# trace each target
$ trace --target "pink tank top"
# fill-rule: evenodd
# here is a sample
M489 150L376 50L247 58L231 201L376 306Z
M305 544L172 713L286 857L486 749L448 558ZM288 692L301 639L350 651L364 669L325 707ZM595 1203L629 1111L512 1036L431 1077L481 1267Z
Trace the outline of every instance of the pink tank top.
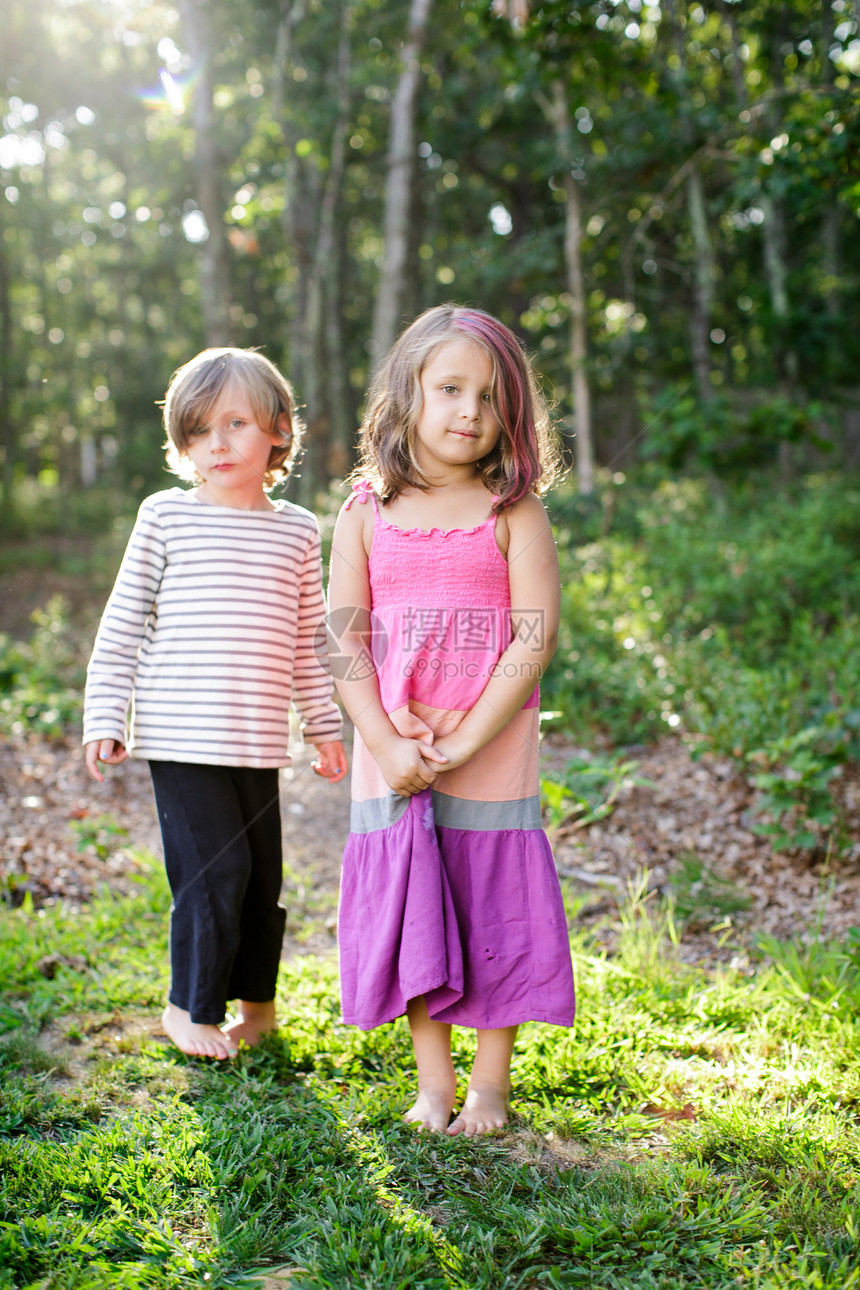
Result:
M472 707L485 687L495 664L511 641L510 588L507 562L496 543L494 514L472 529L439 530L403 529L387 522L368 484L355 485L353 499L362 503L372 498L374 521L372 548L368 563L373 617L372 651L385 711L392 712L413 700L437 708L465 711ZM538 702L536 691L526 706Z

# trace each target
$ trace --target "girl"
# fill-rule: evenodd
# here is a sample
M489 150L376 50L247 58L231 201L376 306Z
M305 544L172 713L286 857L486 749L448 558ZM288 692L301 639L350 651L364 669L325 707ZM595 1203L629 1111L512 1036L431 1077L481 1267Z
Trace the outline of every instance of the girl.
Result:
M432 1132L487 1133L507 1122L511 1058L518 1024L530 1019L570 1026L574 1015L573 981L565 917L552 855L541 827L538 788L538 680L554 652L559 608L559 573L550 524L535 491L556 473L546 410L520 345L508 329L483 312L446 305L424 312L395 343L375 382L361 434L361 462L335 531L330 584L330 631L338 637L341 698L356 727L351 832L344 855L339 925L344 1020L367 1030L407 1013L416 1057L419 1095L405 1118ZM477 1050L464 1102L449 1126L457 1097L451 1049L451 1024L477 1028Z
M267 491L288 476L302 433L289 383L263 355L245 349L208 349L174 373L164 404L168 464L197 487L168 489L144 500L100 627L88 671L84 720L85 761L95 780L104 780L98 763L118 764L131 755L149 760L171 888L171 991L162 1019L165 1032L184 1053L221 1059L235 1056L240 1041L252 1044L275 1025L275 989L285 918L279 899L282 868L278 768L287 765L291 698L302 714L304 735L319 752L313 770L334 782L344 777L346 761L326 657L315 649L315 635L324 620L319 528L313 514L286 501L271 502ZM237 1018L221 1028L228 1000L239 999ZM126 733L126 709L133 698L131 737Z

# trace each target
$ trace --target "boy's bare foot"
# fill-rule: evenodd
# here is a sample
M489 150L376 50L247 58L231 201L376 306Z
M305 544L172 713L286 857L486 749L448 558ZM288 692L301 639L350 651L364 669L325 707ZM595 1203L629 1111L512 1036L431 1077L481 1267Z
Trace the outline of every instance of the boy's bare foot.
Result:
M422 1131L426 1130L441 1133L447 1132L456 1094L456 1081L436 1084L423 1084L419 1086L419 1092L415 1102L404 1116L404 1122L417 1124Z
M189 1012L169 1003L162 1013L162 1025L165 1032L175 1045L183 1052L189 1055L223 1060L235 1057L238 1051L235 1042L224 1035L217 1025L211 1024L194 1023L191 1019Z
M237 1018L221 1026L221 1032L237 1045L242 1041L249 1046L255 1045L263 1035L276 1029L275 1004L274 1000L264 1003L239 1001Z
M462 1133L468 1136L476 1136L490 1133L506 1124L508 1119L508 1089L488 1084L470 1085L462 1110L447 1130L449 1135L454 1136Z

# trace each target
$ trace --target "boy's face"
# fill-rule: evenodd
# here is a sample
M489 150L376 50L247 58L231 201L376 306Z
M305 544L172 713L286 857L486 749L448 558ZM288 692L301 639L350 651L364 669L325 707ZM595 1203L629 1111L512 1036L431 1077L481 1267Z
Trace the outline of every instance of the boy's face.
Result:
M202 482L199 493L200 499L215 504L252 509L266 503L263 486L272 448L283 441L277 432L262 429L248 395L238 384L234 383L224 388L204 421L190 432L184 454L193 464ZM284 414L282 420L287 430L287 419Z

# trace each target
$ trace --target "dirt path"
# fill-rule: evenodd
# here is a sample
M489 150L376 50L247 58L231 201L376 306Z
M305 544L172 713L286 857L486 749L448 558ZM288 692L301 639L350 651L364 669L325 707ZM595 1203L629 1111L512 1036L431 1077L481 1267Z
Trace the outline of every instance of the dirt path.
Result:
M681 741L669 739L657 747L635 751L636 774L653 785L624 788L609 819L583 830L564 826L552 837L560 874L586 902L580 916L593 926L605 924L610 945L614 916L630 885L644 872L651 888L675 893L687 922L685 941L689 955L718 954L719 935L709 932L730 906L749 900L748 908L729 911L739 937L764 930L785 939L820 923L823 936L841 936L860 923L860 844L856 840L843 857L825 867L821 857L774 854L766 840L751 831L753 795L732 761L707 756L695 763ZM0 892L8 904L19 905L28 891L37 905L62 899L73 905L87 900L99 882L107 881L117 890L130 890L137 848L160 855L160 840L147 769L134 761L114 770L102 786L87 777L79 748L70 742L31 739L7 742L0 749ZM334 950L337 883L341 852L348 828L349 784L329 785L310 771L311 753L299 746L292 769L283 773L281 790L285 851L286 954ZM860 775L840 784L847 836L860 839ZM551 737L543 744L544 761L562 769L577 750Z
M132 760L109 772L103 786L89 779L80 748L69 742L31 739L7 742L0 746L0 891L8 904L19 905L28 891L37 906L61 899L74 906L88 899L98 884L108 881L118 891L131 891L137 850L142 849L161 857L159 830L147 765ZM288 917L285 953L333 949L338 872L343 842L348 830L349 783L330 785L311 772L312 751L298 746L293 767L281 776L281 803L284 826L285 895Z

